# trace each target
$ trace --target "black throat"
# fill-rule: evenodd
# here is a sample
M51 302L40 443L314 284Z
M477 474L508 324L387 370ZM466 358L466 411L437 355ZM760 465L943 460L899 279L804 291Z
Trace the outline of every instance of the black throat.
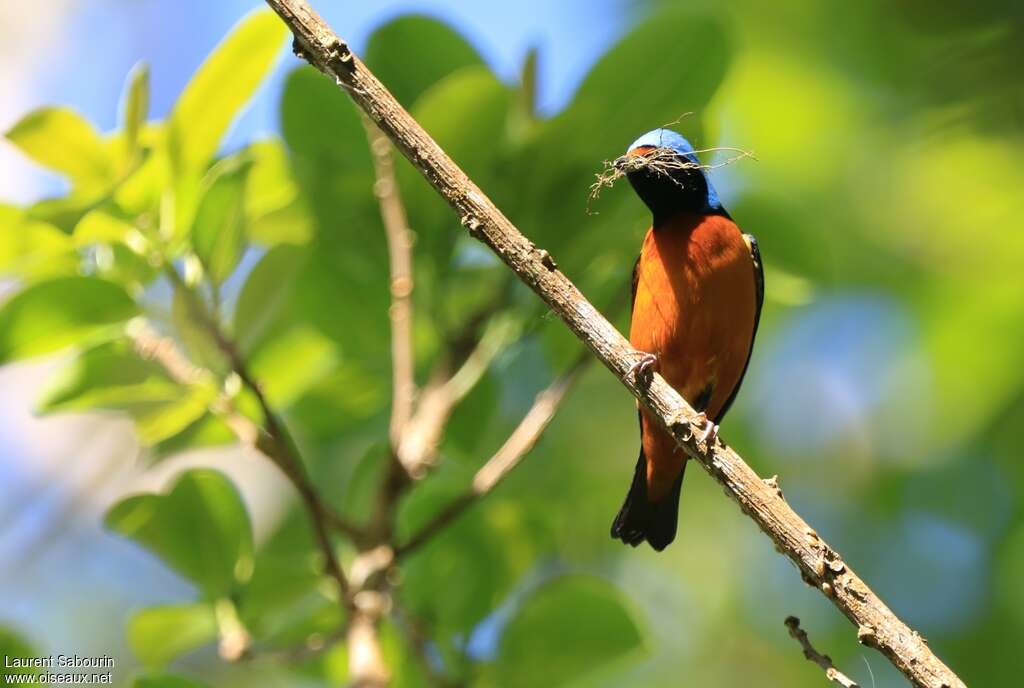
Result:
M686 168L664 172L647 167L642 167L627 174L630 183L637 194L652 212L655 230L680 213L729 216L721 207L709 208L707 204L708 186L703 171L698 168Z

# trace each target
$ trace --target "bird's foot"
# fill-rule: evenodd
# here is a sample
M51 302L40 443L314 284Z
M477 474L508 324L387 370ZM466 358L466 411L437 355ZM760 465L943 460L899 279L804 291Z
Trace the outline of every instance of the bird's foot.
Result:
M640 359L630 367L629 372L637 382L642 382L649 385L659 361L658 355L650 353L637 351L635 353L640 356Z
M704 412L700 412L694 420L694 425L698 425L702 427L702 432L697 439L709 449L716 443L718 439L719 425L714 423L708 418Z

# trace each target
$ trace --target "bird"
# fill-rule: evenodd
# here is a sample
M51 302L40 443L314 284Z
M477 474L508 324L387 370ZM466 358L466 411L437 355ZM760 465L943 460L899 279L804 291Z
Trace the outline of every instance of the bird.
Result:
M724 207L692 145L679 133L662 127L640 136L615 163L653 216L632 275L632 311L629 340L639 359L630 372L640 381L657 371L699 414L704 426L701 441L716 443L719 423L734 401L749 364L764 299L764 277L758 245L753 236L742 232ZM639 412L641 443L632 483L611 529L612 537L635 547L646 540L653 549L660 552L676 538L680 493L687 457L652 414L641 408Z

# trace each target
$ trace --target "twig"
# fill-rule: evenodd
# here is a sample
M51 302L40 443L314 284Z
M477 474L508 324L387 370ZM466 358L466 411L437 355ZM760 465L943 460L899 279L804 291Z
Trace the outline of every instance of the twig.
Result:
M364 121L374 162L376 180L374 186L386 235L389 255L391 305L389 309L391 329L392 379L392 405L389 432L392 447L396 452L405 427L411 419L416 392L412 321L413 314L412 297L413 286L412 255L412 235L408 227L406 213L398 193L390 140L364 116Z
M455 373L447 377L443 368L435 372L431 380L423 389L414 415L406 425L399 440L397 456L408 475L415 480L421 479L436 461L437 451L449 418L457 406L476 385L512 336L512 327L507 323L498 323L489 328Z
M172 379L182 385L190 385L213 380L213 373L206 369L195 365L182 353L173 339L161 335L145 321L139 320L130 324L127 334L139 356L160 364ZM260 436L264 431L250 419L238 411L231 396L223 392L210 403L209 410L228 426L242 445L261 449ZM364 536L361 530L349 522L321 500L321 510L328 524L341 533L355 540ZM276 463L276 457L267 457Z
M450 524L470 507L493 490L518 464L523 457L529 453L549 424L567 392L578 379L592 357L586 356L580 358L570 369L547 388L538 394L532 406L501 447L475 474L469 491L457 497L401 545L395 548L395 560L409 554L424 544Z
M328 575L337 582L341 605L350 612L354 607L350 587L346 576L339 563L330 539L329 524L339 525L345 522L327 507L310 481L294 443L284 424L270 405L261 387L250 373L238 349L208 312L200 299L184 281L173 266L168 264L163 270L176 289L180 290L194 319L204 328L227 360L232 371L256 399L263 416L263 424L257 434L256 447L276 465L295 487L309 516L314 535L325 560L324 567ZM352 535L358 535L358 529L352 528Z
M790 636L799 642L803 650L804 657L823 669L827 678L832 682L847 688L859 688L859 685L837 669L828 655L822 655L812 646L806 633L800 626L800 620L796 617L790 616L785 620L785 624L788 629Z
M383 612L381 595L368 591L357 594L357 603L355 612L349 624L346 639L348 651L348 671L352 679L349 685L353 688L384 688L391 678L383 654L377 624Z
M337 82L383 131L455 211L471 235L487 244L568 326L671 433L687 454L697 460L800 570L806 581L820 589L857 628L860 641L879 649L915 686L961 688L965 685L929 648L924 639L899 619L786 502L778 489L767 484L733 451L719 444L711 448L697 441L696 412L656 373L650 381L638 381L629 373L638 356L626 340L559 270L548 252L538 249L515 227L419 125L304 0L266 0L294 33L296 51Z

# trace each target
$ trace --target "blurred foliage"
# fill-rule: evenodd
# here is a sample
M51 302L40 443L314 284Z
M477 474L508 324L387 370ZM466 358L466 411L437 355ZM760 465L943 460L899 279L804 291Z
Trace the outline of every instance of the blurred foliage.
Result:
M535 111L538 53L530 52L516 81L499 79L468 40L431 17L401 16L375 31L364 55L369 66L496 203L601 307L623 315L630 270L648 219L626 186L606 191L587 209L592 176L641 132L671 122L697 145L750 146L759 158L712 172L735 219L758 237L766 263L768 298L750 377L723 435L764 473L779 473L788 498L973 685L1011 685L1016 657L991 648L1023 635L1024 483L1018 447L1024 422L1023 313L1024 99L1015 69L1023 43L1019 9L992 0L947 11L923 2L829 6L790 0L685 10L658 3L597 62L561 112ZM224 154L221 140L280 55L286 31L270 13L246 17L208 58L162 123L148 116L149 73L142 65L128 74L119 129L105 134L66 107L31 112L5 134L26 156L67 178L69 193L22 208L0 206L0 270L14 287L0 307L0 364L62 351L62 365L39 400L39 412L104 411L129 416L152 460L236 441L214 402L226 399L257 424L263 417L194 313L196 304L223 326L294 435L318 485L354 520L365 520L382 473L389 391L387 255L363 121L342 90L307 66L288 74L280 101L281 135ZM403 563L396 604L412 618L388 619L382 634L397 686L429 685L432 673L479 685L678 685L820 685L822 678L787 638L781 621L792 612L804 617L815 643L868 685L851 632L695 470L687 481L678 542L664 555L618 549L606 531L628 481L636 451L635 416L628 395L598 371L585 378L528 461L491 497ZM284 652L338 628L340 611L320 579L318 554L301 514L291 511L264 542L254 543L247 508L226 476L204 468L182 474L165 493L133 496L111 509L106 525L146 548L195 586L195 599L138 610L126 622L129 644L148 671L183 661L209 667L204 651L239 623L261 651ZM580 346L496 260L466 237L450 211L409 164L399 160L397 178L415 236L415 339L419 380L494 327L519 332L451 419L438 469L404 499L396 527L407 536L466 488L475 470ZM175 340L205 375L183 382L140 354L132 339L143 322ZM347 668L343 648L311 656L292 667L296 680L339 683ZM256 655L249 666L220 671L218 684L258 685L258 672L275 664ZM153 688L200 685L170 674L146 674L133 684ZM889 666L868 654L878 686L901 685ZM15 635L0 634L1 653L30 653ZM924 565L936 580L914 588Z

